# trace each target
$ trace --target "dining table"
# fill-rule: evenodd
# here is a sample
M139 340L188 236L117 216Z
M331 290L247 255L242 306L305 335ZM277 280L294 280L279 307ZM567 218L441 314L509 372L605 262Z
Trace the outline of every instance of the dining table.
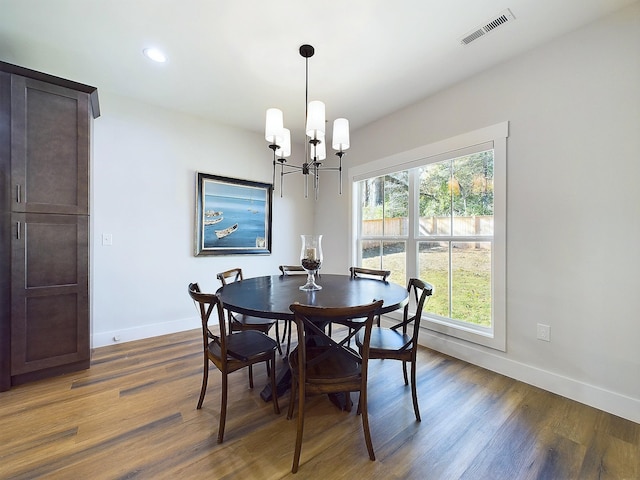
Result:
M409 297L406 287L394 283L377 279L325 273L316 276L316 283L322 287L319 291L302 291L299 287L305 284L306 275L276 275L248 278L222 286L218 291L223 307L232 312L258 317L288 321L293 321L294 316L289 307L294 303L324 307L349 307L367 304L377 300L383 300L383 304L376 315L388 313L402 308L408 303ZM281 396L290 386L290 372L288 366L278 372L276 395ZM271 388L268 384L261 392L261 396L264 401L271 401Z

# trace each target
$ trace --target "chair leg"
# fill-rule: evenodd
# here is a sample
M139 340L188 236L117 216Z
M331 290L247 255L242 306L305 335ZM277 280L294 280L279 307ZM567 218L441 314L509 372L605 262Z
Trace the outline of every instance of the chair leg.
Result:
M282 351L280 343L279 330L279 322L277 319L275 322L275 334L278 352L282 357Z
M284 344L286 340L287 334L287 332L289 328L288 321L285 320L283 324L282 336L281 339L278 339L278 342L282 344ZM282 351L281 354L282 356ZM287 354L288 356L288 351Z
M283 360L287 360L289 356L290 352L291 338L291 333L293 324L289 321L287 321L289 324L287 339L287 343L286 354L283 359Z
M361 390L360 395L359 409L361 410L362 421L365 440L370 460L375 461L375 457L370 431L368 417L367 398L366 385L365 388Z
M412 395L415 417L416 415L416 421L421 422L421 417L420 417L418 401L417 396L416 370L417 365L415 361L411 361L411 383Z
M289 405L287 415L287 420L291 420L291 419L293 415L295 399L296 399L296 395L297 383L294 376L292 374L291 379L290 398Z
M293 463L292 468L292 473L296 473L298 470L300 457L304 423L305 407L305 392L304 385L301 381L299 384L298 401L298 416L297 427L296 440Z
M408 385L407 367L407 363L406 361L402 361L403 368L403 372L405 385Z
M197 405L197 409L201 409L204 398L205 397L208 380L209 366L209 362L208 358L205 353L204 361L204 365L202 385L199 400Z
M225 426L227 403L228 383L227 374L223 372L222 377L222 383L221 402L220 419L218 437L217 441L219 444L223 442L224 430Z
M253 380L253 365L249 365L248 369L249 379L249 385L251 389L254 387Z
M279 415L280 411L278 403L278 399L276 383L276 378L275 357L275 353L273 351L270 363L271 363L270 372L271 387L272 395L272 399L274 407L274 412Z

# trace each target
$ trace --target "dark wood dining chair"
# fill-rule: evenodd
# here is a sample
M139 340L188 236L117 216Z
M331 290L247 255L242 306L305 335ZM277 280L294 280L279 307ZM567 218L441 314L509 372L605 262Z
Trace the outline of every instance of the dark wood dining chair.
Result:
M279 268L282 276L299 275L307 275L306 270L300 265L280 265ZM288 358L290 352L291 338L291 326L290 321L285 321L283 329L282 342L284 343L285 335L287 338L287 344L286 348L285 359Z
M421 421L417 396L416 371L416 361L421 317L424 305L433 292L433 285L416 278L410 278L407 288L410 297L414 296L416 307L413 315L409 315L409 303L404 308L402 321L389 328L376 327L372 329L369 347L369 359L391 359L403 361L403 370L405 385L408 385L407 362L411 364L411 387L415 417L417 421ZM366 340L360 331L356 336L356 343L362 352L366 347Z
M296 473L299 466L305 414L305 399L307 394L319 394L342 393L356 391L360 393L359 398L358 411L361 415L366 446L371 460L375 460L375 456L369 428L367 404L367 373L369 352L368 345L375 312L382 307L383 301L379 300L363 306L330 308L296 304L290 306L297 329L298 344L288 358L292 374L291 395L287 418L292 419L297 393L298 403L298 413L296 437L292 472ZM359 352L347 346L348 336L338 342L325 333L325 325L330 322L340 323L350 328L353 333L362 332L363 336L362 348Z
M188 288L189 294L198 305L201 318L202 328L204 359L203 380L197 409L201 409L207 389L209 366L209 362L213 363L220 371L222 375L221 404L218 436L217 443L223 443L226 415L228 391L228 374L248 366L250 374L250 387L253 387L252 366L257 363L265 362L269 373L272 391L276 391L275 364L276 341L262 332L250 330L228 334L226 330L224 314L219 295L202 293L197 283L191 283ZM214 320L216 310L220 329L219 335L214 334L209 327L210 320ZM280 414L277 395L271 395L275 414Z
M268 334L272 327L275 325L275 334L277 342L277 346L278 352L282 355L279 332L278 321L274 319L261 318L232 312L227 309L227 318L230 332L236 331L255 330ZM217 278L223 286L233 282L243 281L243 274L241 268L235 268L216 274ZM284 334L282 340L284 342Z
M360 277L361 278L370 278L377 279L381 281L386 282L388 277L392 274L390 270L384 270L372 269L361 267L357 267L353 266L349 268L351 277L354 278ZM380 326L380 316L378 315L375 320L378 327Z
M386 283L388 277L392 274L390 270L382 270L372 269L361 267L353 266L349 268L351 278L369 278L379 280ZM378 327L380 325L380 316L377 314L374 320ZM333 334L332 333L332 328L329 324L329 335ZM349 331L349 335L352 333Z

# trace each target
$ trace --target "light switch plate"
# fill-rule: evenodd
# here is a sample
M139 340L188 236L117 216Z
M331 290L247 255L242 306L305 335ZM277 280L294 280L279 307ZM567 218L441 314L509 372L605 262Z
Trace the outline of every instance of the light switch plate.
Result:
M537 324L537 339L549 342L550 340L550 326L548 325L541 324Z

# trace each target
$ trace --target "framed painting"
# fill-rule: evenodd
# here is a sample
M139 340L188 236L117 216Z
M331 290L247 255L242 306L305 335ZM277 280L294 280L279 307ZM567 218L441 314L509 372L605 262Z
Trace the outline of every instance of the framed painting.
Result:
M260 255L271 254L272 242L272 198L273 188L272 184L263 183L213 175L198 172L196 192L196 256L213 255Z

